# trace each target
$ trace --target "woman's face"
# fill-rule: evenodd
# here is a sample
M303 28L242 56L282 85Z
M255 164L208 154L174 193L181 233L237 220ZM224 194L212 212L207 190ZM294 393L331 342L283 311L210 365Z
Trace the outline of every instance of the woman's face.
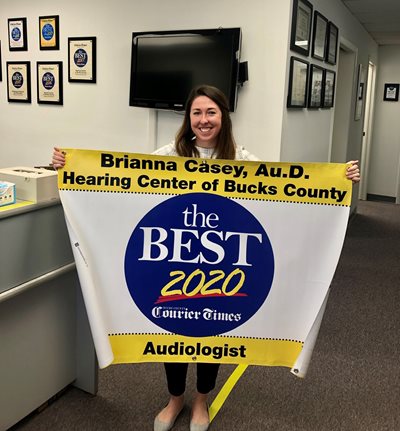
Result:
M191 128L196 137L196 145L207 148L214 148L217 143L217 139L221 129L222 119L222 112L216 103L206 96L198 96L193 102L190 111L190 120Z

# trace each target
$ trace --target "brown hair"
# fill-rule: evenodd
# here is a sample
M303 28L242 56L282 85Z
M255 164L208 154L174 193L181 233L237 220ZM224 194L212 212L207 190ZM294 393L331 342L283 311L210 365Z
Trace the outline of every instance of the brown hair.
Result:
M195 145L194 134L191 128L190 121L190 113L192 104L195 99L200 96L205 96L209 98L218 105L222 113L221 124L221 128L214 151L216 158L221 159L227 159L234 160L236 152L235 147L235 143L232 131L232 124L229 112L228 102L224 93L215 87L207 85L202 85L192 89L186 102L184 118L183 122L176 136L175 143L177 152L180 156L191 157L199 157L200 155Z

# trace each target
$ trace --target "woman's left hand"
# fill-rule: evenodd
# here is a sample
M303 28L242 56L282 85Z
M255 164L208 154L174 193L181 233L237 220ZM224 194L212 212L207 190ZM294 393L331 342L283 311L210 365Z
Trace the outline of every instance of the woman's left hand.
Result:
M354 161L350 161L346 163L350 166L346 168L346 175L347 179L351 180L354 184L359 182L360 180L360 170L358 164L358 160Z

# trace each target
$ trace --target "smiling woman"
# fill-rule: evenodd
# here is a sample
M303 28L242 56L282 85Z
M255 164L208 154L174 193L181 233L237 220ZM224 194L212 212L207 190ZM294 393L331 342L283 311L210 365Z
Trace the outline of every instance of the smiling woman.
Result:
M175 147L177 155L187 157L200 157L200 153L199 148L204 148L212 150L209 156L221 159L227 159L232 160L240 158L237 154L237 149L232 132L232 124L229 112L229 108L227 100L223 92L216 88L211 86L204 85L194 88L191 92L187 101L183 123L177 134L175 142ZM258 160L253 155L251 160ZM249 153L244 157L248 160Z
M196 142L198 146L206 148L214 148L217 144L217 140L221 127L222 112L216 103L206 96L199 96L192 103L190 115L190 121L192 130L196 137Z

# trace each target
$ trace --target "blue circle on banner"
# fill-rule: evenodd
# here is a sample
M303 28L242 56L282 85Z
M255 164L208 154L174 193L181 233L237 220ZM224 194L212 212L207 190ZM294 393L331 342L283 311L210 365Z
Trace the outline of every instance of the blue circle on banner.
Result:
M42 79L42 83L44 87L46 90L50 90L54 87L55 83L55 78L53 74L49 72L47 72L43 75Z
M48 23L44 25L42 29L42 35L45 40L48 41L52 39L54 35L54 27L50 24Z
M24 82L23 75L19 72L15 72L12 76L12 83L15 88L21 88Z
M11 35L12 39L17 42L20 40L22 34L21 33L20 29L18 27L14 27L12 30Z
M206 193L190 193L170 198L151 209L135 227L127 244L124 266L127 285L131 296L136 305L147 318L159 327L176 334L198 337L218 335L232 330L242 325L256 313L265 301L270 291L274 273L274 255L268 236L263 227L253 214L237 202L218 195Z
M85 67L88 61L88 57L87 53L84 49L80 48L76 50L74 54L74 62L77 67Z

